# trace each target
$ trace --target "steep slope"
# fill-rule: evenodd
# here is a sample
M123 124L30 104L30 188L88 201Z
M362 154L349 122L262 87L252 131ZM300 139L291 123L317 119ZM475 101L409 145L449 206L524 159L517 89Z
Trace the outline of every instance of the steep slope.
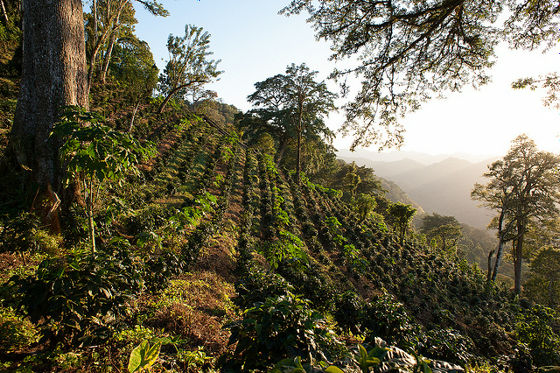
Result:
M482 273L457 257L420 245L413 237L399 238L378 214L362 220L352 206L342 201L339 192L304 180L296 181L292 172L277 169L272 157L255 149L245 149L233 127L216 128L207 121L191 119L179 122L175 132L163 138L160 156L143 170L143 175L107 189L104 197L111 205L98 212L99 246L95 258L83 258L80 249L41 254L48 258L29 261L25 268L13 268L16 277L2 276L3 305L26 311L33 329L38 329L48 343L31 344L6 359L0 350L4 369L28 368L40 371L82 370L91 371L125 370L132 350L146 343L161 344L153 370L204 371L215 369L226 371L268 371L285 358L296 363L298 358L318 369L319 360L342 366L347 373L357 371L355 345L360 342L374 352L378 336L413 353L462 365L480 363L527 364L526 355L515 350L520 346L515 333L517 322L530 305L517 302L506 288L487 284ZM73 241L85 237L84 232L74 230ZM56 342L61 341L56 352L51 351ZM3 234L13 231L9 223ZM391 347L389 356L400 351Z

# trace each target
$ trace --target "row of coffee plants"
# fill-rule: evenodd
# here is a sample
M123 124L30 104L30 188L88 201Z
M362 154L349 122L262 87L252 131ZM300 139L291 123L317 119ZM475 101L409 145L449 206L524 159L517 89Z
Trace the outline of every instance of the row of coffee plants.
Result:
M202 123L189 127L175 149L169 152L167 161L162 161L151 182L148 177L143 185L138 184L139 179L133 178L122 184L124 188L138 187L139 194L161 185L164 174L171 175L173 185L181 186L176 166L188 170L196 153L212 151L205 166L212 170L198 175L196 185L200 185L200 191L190 198L181 198L179 209L172 203L158 203L154 193L149 205L135 203L135 194L121 191L122 204L128 207L137 206L142 208L121 213L107 227L108 233L99 239L95 258L84 255L85 245L80 243L70 245L66 242L64 249L53 252L33 271L14 276L2 284L0 291L3 299L2 307L13 310L19 315L27 315L33 324L33 341L38 341L40 346L60 346L61 351L76 349L80 346L107 345L119 331L133 327L137 320L136 299L143 294L157 292L165 287L169 279L186 270L196 259L198 253L209 237L219 229L224 212L227 207L232 188L237 182L237 156L229 157L223 154L240 154L237 143L224 136L213 146L209 148L194 139L208 137L199 135L208 131ZM217 196L207 192L210 184L216 184L218 190L224 190ZM40 348L33 359L44 364L50 360L42 357ZM217 162L226 174L220 177L215 171ZM217 151L224 143L229 147L229 151ZM157 196L173 197L174 193ZM98 359L95 354L89 358ZM214 134L210 138L220 138ZM183 159L168 160L175 157Z
M527 364L523 346L512 338L518 318L529 310L514 300L507 290L499 286L488 286L480 270L459 259L451 260L446 255L410 242L400 245L379 227L379 223L368 219L362 222L351 209L334 194L306 185L312 189L309 194L322 203L321 210L335 212L331 222L344 232L344 238L355 246L367 260L366 278L370 279L378 289L387 289L406 305L406 310L412 317L413 323L419 325L423 330L416 344L418 350L430 356L440 357L463 364L475 355L495 359L502 354L517 349L518 354L508 357L521 364ZM537 359L536 363L542 365L545 361ZM532 353L535 357L539 353L533 349Z

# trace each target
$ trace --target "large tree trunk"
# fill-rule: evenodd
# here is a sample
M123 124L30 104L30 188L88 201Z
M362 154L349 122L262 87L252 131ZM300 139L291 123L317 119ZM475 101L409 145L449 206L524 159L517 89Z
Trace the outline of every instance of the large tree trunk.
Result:
M496 255L496 259L493 270L491 280L495 282L503 254L504 238L505 233L503 227L504 215L504 211L502 207L502 210L500 214L498 225L498 232L499 240L498 247Z
M68 105L88 106L83 16L81 0L60 0L56 1L36 0L23 0L23 67L20 94L17 105L14 122L10 136L10 148L22 169L30 170L30 181L37 185L42 195L51 184L55 192L60 192L61 170L58 159L59 145L49 135L62 107Z
M520 235L517 239L515 243L514 252L514 291L518 296L521 292L521 285L522 265L522 261L523 235Z

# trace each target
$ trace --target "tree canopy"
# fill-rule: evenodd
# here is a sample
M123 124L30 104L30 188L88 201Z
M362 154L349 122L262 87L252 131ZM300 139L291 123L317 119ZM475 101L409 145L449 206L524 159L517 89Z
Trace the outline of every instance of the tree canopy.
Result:
M558 172L560 165L560 157L551 153L538 150L535 143L525 135L521 135L512 141L512 146L504 158L491 164L488 172L483 175L490 179L487 184L476 184L472 192L472 197L483 202L485 206L498 211L499 215L494 220L492 225L498 229L499 243L492 278L495 279L502 255L503 244L508 241L513 241L513 253L515 269L515 282L516 292L519 293L521 288L521 265L524 254L523 246L526 235L532 223L545 221L557 215L560 201L560 176Z
M458 241L462 236L462 227L455 217L451 216L444 216L434 213L423 217L420 231L425 234L429 243L432 242L443 251L449 251L457 248Z
M343 0L317 2L310 0L294 0L281 11L288 15L308 11L308 20L315 28L317 37L331 42L332 60L339 61L353 58L349 67L334 71L331 76L341 83L343 92L349 92L348 80L355 77L361 80L361 89L346 106L346 119L341 132L355 136L352 148L376 144L383 147L401 144L403 130L398 118L419 108L424 101L446 92L460 90L466 83L477 87L489 81L488 71L495 61L495 46L505 39L512 48L536 48L541 45L549 46L558 40L558 14L560 7L555 0L510 0L488 1L465 0L393 1Z
M324 81L316 82L317 71L313 71L305 64L298 65L292 64L286 68L285 74L278 74L263 81L255 83L255 92L247 98L256 108L247 114L241 123L248 133L258 137L265 131L276 137L279 143L280 158L290 138L297 140L296 151L296 169L298 180L301 168L302 139L314 141L325 139L328 143L332 140L333 134L324 122L325 117L332 111L336 109L334 104L335 94L329 91Z
M161 77L160 88L165 97L157 112L161 113L169 100L175 95L185 95L189 89L199 88L217 78L222 72L217 67L221 60L214 60L209 58L213 53L209 50L210 44L210 34L201 27L190 25L185 25L185 35L181 36L169 35L167 46L169 53L169 59Z

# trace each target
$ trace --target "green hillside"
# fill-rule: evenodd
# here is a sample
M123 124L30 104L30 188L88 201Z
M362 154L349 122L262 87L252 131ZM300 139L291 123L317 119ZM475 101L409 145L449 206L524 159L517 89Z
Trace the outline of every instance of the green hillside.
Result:
M2 316L0 330L5 339L11 327L13 340L3 343L2 365L9 370L24 366L39 370L77 369L90 372L110 367L125 369L132 349L144 341L161 344L156 370L266 370L283 359L300 356L305 363L325 361L352 372L352 350L359 343L373 347L377 336L406 350L431 358L469 366L530 364L532 353L536 363L546 355L550 362L556 352L530 349L533 337L520 334L536 322L541 309L513 299L507 289L488 285L481 272L464 261L421 246L408 238L402 245L380 217L360 220L351 206L340 200L340 193L305 180L298 186L291 173L277 169L270 156L242 144L234 128L217 126L195 117L182 120L160 140L160 151L154 164L143 166L141 175L107 189L103 197L106 208L96 212L99 236L96 259L84 258L79 242L88 236L79 223L65 234L64 244L41 229L28 215L3 218L2 228Z
M508 155L493 166L492 183L476 186L475 197L499 212L500 251L486 255L495 243L488 233L459 223L453 216L429 215L393 182L380 180L371 168L337 159L332 140L337 136L326 120L342 104L347 118L341 129L354 137L354 145L399 146L403 131L394 117L419 106L437 87L426 85L428 76L457 91L468 79L460 66L448 81L448 65L437 62L448 53L431 53L421 74L401 65L412 49L430 47L432 24L416 17L435 17L445 30L449 17L477 16L458 45L474 47L473 66L486 66L493 50L484 48L486 35L471 34L500 12L474 2L437 2L427 7L423 2L321 2L322 17L309 0L291 1L284 13L310 12L317 31L332 22L333 42L360 43L332 49L351 60L363 46L367 65L354 71L365 86L354 102L331 90L319 72L302 63L255 83L246 113L222 101L210 88L222 74L220 58L212 59L211 35L201 27L187 23L182 34L168 36L166 65L160 72L150 45L136 36L137 9L156 17L169 16L168 5L155 1L48 1L0 1L0 372L159 372L383 373L560 372L560 242L560 156L537 150L534 142L524 135L517 137ZM436 186L453 189L463 181L460 169L450 174L453 184L437 176L440 168L427 169L404 161L414 178L408 186L424 187L431 200L450 203ZM377 50L375 34L400 18L405 27L389 37L387 65L367 56ZM427 30L415 43L408 42L409 27L417 23ZM515 264L513 288L502 277L512 271L511 256ZM246 59L238 39L227 43ZM415 87L426 92L400 92L400 87ZM475 170L458 160L446 163ZM403 45L402 58L390 51ZM240 25L242 14L227 17ZM377 63L380 74L368 69Z

